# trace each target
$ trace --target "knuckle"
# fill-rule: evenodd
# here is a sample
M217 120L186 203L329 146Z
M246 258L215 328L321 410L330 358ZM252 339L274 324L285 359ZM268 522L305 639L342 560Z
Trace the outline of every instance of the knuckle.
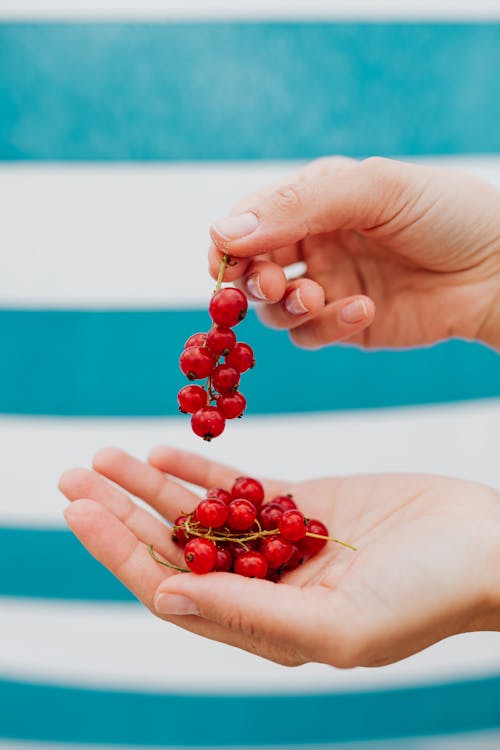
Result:
M296 183L291 183L279 188L275 192L275 200L279 209L288 212L300 212L302 209L304 201L304 186Z
M378 182L389 188L400 188L403 182L403 176L401 167L401 163L395 160L378 156L374 156L366 159L360 163L360 168L364 170L370 176Z

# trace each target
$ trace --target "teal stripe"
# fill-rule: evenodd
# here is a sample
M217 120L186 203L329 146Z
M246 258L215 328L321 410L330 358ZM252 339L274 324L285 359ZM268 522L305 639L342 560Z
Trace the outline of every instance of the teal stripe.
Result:
M500 152L500 24L301 23L41 23L37 24L7 23L0 25L0 158L6 160L174 160L307 158L335 152L356 155Z
M471 732L500 727L500 676L485 679L403 689L354 693L289 696L269 695L202 695L148 694L77 689L28 684L6 680L0 681L0 737L23 740L134 745L183 746L299 745Z
M208 329L208 315L202 311L150 311L110 312L3 310L0 314L0 412L11 414L126 416L177 415L176 392L186 382L178 367L178 357L186 338L194 331ZM347 347L333 347L312 353L293 347L285 333L266 330L251 313L237 333L256 348L257 367L243 376L241 388L249 400L248 414L263 414L385 407L500 396L500 357L486 347L455 341L429 348L399 352L365 352Z

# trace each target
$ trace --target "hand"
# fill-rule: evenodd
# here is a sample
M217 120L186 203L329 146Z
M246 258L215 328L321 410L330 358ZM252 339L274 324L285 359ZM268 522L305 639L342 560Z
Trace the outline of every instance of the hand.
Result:
M290 490L305 514L322 519L333 534L358 546L356 553L329 542L318 556L286 575L279 584L222 573L203 575L175 573L157 564L148 554L147 543L172 562L182 563L181 551L171 540L169 530L161 520L133 502L123 489L144 500L162 517L172 522L181 510L190 512L200 499L176 480L192 483L204 489L213 486L229 487L240 472L189 453L169 448L154 449L148 465L114 448L98 452L93 471L78 469L67 472L60 481L60 489L72 502L65 512L67 522L81 542L155 614L195 633L230 644L286 665L320 661L337 667L376 666L398 661L450 635L473 630L500 629L500 597L498 575L500 551L500 497L495 491L479 484L423 475L369 476L321 479L293 485L276 481L265 481L266 499Z
M230 217L215 223L211 228L210 273L216 278L223 252L229 254L234 265L227 269L223 280L240 283L254 300L260 301L259 315L271 327L289 329L292 340L304 348L316 348L338 341L348 341L366 347L400 347L424 345L452 337L481 340L500 349L500 192L477 178L451 170L415 165L377 157L360 162L333 156L314 162L283 184L241 200ZM287 283L283 268L299 261L305 262L305 274Z

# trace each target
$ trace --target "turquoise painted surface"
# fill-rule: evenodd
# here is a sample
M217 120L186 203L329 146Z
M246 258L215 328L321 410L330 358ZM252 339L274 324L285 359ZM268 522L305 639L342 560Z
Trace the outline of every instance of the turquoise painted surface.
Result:
M205 311L102 311L2 310L0 314L0 412L14 414L125 416L177 415L176 392L186 381L178 367L178 358L185 341L193 331L209 329L209 318ZM248 414L265 414L384 407L500 396L500 356L485 347L458 341L418 350L365 352L352 348L335 346L313 353L296 348L284 333L265 329L252 312L238 328L238 336L255 347L257 366L243 377L241 388L249 403Z
M298 23L102 23L0 23L0 158L6 160L198 160L307 158L336 152L354 155L383 154L446 154L500 151L500 24Z
M290 696L268 695L184 695L148 694L77 689L0 680L0 737L44 741L169 746L297 745L468 732L500 727L500 676L485 679L394 690L352 693Z

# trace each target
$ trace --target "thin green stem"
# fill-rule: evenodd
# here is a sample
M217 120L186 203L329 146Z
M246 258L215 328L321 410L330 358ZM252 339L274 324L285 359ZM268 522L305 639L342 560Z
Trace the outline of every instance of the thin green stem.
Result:
M224 273L228 263L229 256L225 253L220 264L216 285L214 292L215 295L221 288Z
M155 553L154 549L152 544L148 544L148 549L149 553L154 560L160 564L177 571L182 572L190 572L189 568L184 568L168 561L161 560Z

